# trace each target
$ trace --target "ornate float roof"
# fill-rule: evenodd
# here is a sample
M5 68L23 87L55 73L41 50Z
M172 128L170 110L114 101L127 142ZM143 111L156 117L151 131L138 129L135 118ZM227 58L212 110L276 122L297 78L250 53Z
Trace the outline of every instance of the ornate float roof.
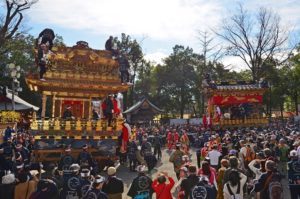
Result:
M47 95L54 95L62 97L84 98L95 97L103 98L109 94L127 91L129 86L125 85L122 85L119 76L119 66L117 61L113 59L109 51L91 49L86 42L81 41L72 47L61 46L52 48L52 52L48 57L47 71L44 76L47 81L42 81L39 79L37 74L29 74L26 79L27 84L31 90L41 92Z
M262 87L258 84L253 81L231 81L229 82L217 82L215 85L208 88L207 87L207 92L212 95L246 95L257 94L261 95L269 88L265 87Z

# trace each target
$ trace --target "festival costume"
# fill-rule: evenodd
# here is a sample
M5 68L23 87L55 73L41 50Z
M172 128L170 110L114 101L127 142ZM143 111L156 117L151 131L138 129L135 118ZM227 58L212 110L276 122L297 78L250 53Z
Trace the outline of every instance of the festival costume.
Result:
M181 139L180 140L183 147L183 149L185 153L185 154L189 154L189 139L187 134L185 132L181 137Z
M129 141L129 137L131 134L131 128L129 124L124 122L122 126L122 141L121 148L120 152L123 153L125 153L127 150L127 142Z
M167 137L167 141L168 149L171 150L173 145L173 136L171 132L168 132Z

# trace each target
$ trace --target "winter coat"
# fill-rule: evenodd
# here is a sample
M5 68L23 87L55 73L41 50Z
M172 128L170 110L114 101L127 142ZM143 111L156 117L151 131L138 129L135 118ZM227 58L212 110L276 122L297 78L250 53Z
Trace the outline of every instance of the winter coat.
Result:
M122 180L114 176L109 176L106 182L103 184L102 191L108 195L108 199L122 199L122 194L124 191L124 185Z

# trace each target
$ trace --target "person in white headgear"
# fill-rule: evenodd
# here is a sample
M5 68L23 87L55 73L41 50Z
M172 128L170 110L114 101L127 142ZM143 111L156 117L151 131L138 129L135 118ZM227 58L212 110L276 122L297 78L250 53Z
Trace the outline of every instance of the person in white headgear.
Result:
M97 175L94 180L92 184L92 186L87 192L85 198L102 199L108 199L108 195L102 191L103 185L105 181L105 178L99 175Z

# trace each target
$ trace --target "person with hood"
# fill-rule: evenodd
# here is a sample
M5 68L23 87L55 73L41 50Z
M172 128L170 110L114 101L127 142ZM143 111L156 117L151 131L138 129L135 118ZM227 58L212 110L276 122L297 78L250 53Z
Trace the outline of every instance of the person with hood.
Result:
M167 172L161 172L155 180L153 181L152 186L153 189L156 194L156 199L173 199L171 194L171 190L173 187L175 183L173 179L174 178L169 177ZM169 183L167 184L166 182L168 178Z
M107 171L108 177L106 181L104 183L102 189L102 191L108 195L108 199L122 199L122 194L124 191L124 184L122 180L122 179L116 177L116 168L114 167L109 167Z
M133 199L152 199L153 190L152 187L152 182L151 178L147 176L145 172L146 168L144 165L140 165L137 167L138 175L136 178L134 178L130 187L127 195L131 197Z

